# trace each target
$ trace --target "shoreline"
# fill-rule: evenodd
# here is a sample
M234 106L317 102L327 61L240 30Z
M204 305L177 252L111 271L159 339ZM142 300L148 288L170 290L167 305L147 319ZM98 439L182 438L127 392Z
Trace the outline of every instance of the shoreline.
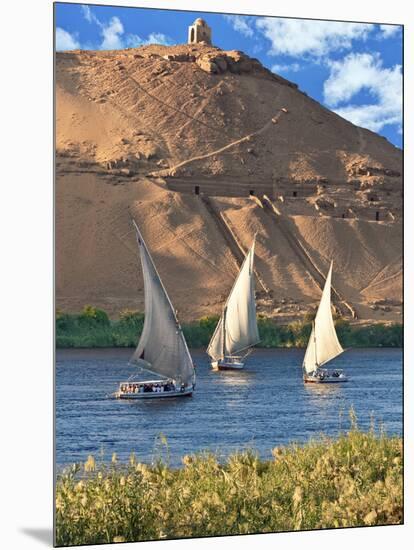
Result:
M136 311L123 311L118 320L111 320L105 311L96 308L92 306L85 306L81 313L71 314L58 311L56 315L56 349L72 348L76 349L89 348L131 348L136 347L144 325L144 314ZM342 318L336 318L335 327L339 340L344 348L385 347L398 348L403 346L403 325L399 323L378 323L366 325L355 325ZM312 316L308 316L300 321L296 321L283 325L277 324L275 320L258 315L257 321L260 338L260 342L256 349L303 349L307 347L312 325ZM205 349L210 341L218 322L218 316L211 316L202 318L190 324L183 324L182 329L189 348L198 348Z
M135 347L109 346L91 346L87 347L55 347L56 355L68 353L72 352L79 353L85 352L86 354L100 352L116 353L118 355L123 352L129 357L135 351ZM304 352L305 348L303 347L274 347L258 348L254 347L253 350L255 354L278 351L300 351ZM360 347L347 348L345 352L352 352L352 350L393 350L403 352L404 347L388 346L358 346ZM200 347L189 347L190 352L200 354L207 354L206 348Z

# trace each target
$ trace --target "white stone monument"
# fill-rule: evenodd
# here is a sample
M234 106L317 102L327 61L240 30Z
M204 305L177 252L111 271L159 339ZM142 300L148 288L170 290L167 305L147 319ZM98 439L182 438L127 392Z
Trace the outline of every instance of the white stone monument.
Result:
M204 43L211 45L211 38L212 34L211 29L203 19L199 18L194 21L193 25L189 25L188 40L188 44Z

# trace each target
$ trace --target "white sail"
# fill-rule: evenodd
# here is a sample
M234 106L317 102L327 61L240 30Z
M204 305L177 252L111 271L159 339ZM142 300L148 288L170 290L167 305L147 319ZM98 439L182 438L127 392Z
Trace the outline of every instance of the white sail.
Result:
M138 228L134 222L141 261L144 281L145 309L145 316L143 330L137 347L131 360L160 375L170 377L185 384L190 383L194 373L193 363L181 328L176 317L175 312Z
M344 351L338 340L331 311L331 282L333 261L331 264L326 280L322 296L313 325L312 331L309 340L304 359L303 366L307 373L313 372L316 368L321 366L336 357Z
M255 241L253 243L245 259L231 291L218 324L207 349L207 352L214 361L225 356L234 355L256 344L260 341L257 324L256 314L254 278L254 268L253 270Z

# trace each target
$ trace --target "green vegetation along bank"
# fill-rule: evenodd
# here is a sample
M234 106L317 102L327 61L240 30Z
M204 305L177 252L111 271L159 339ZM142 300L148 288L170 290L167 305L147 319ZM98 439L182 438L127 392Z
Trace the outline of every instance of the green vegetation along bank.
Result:
M300 446L293 445L272 449L273 460L263 461L252 451L234 454L222 465L213 454L190 455L182 458L183 468L173 469L160 459L154 466L138 463L132 454L128 466L118 465L115 454L110 465L98 465L91 455L83 466L75 465L58 477L56 493L56 541L59 546L188 537L194 537L372 525L400 524L403 520L402 477L402 442L400 438L361 432L354 428L336 440L322 439Z
M122 312L118 320L110 320L106 312L91 306L85 306L80 314L69 314L58 311L56 317L56 342L58 348L130 347L135 347L143 327L144 317L142 313L127 310ZM366 326L350 325L346 320L336 319L336 327L339 339L344 347L403 347L403 328L401 324L377 324ZM278 325L272 320L258 315L258 322L261 341L258 347L267 348L306 347L311 329L311 317L285 325ZM202 348L207 346L218 320L218 316L211 316L183 326L184 332L190 348Z

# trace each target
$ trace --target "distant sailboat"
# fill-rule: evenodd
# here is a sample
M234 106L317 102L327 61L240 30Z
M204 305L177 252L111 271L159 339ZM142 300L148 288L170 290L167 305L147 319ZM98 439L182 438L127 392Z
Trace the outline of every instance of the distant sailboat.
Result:
M339 355L344 351L338 339L335 328L331 308L331 283L333 262L331 262L330 268L327 276L323 291L321 300L313 323L311 333L303 362L303 374L305 383L335 383L348 381L342 370L329 370L321 367Z
M207 349L208 354L212 360L211 364L214 370L242 369L244 365L244 359L250 352L250 348L260 341L257 324L256 313L254 279L254 258L255 238L251 247L246 256L223 310L223 312ZM239 354L245 350L244 356Z
M119 388L114 396L123 399L159 398L191 395L195 387L195 369L181 328L170 300L158 274L146 245L135 222L134 223L142 267L144 282L145 308L145 317L143 330L137 347L131 359L133 363L145 370L155 374L158 378L142 381L129 381L120 383Z

